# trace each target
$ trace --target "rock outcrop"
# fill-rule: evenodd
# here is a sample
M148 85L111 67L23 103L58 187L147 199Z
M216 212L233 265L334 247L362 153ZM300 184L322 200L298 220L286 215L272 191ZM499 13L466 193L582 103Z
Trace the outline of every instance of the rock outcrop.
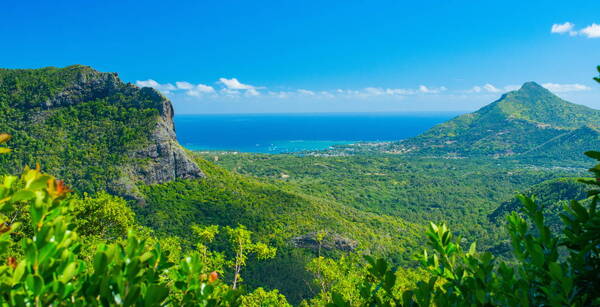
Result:
M187 154L177 141L173 119L174 111L171 101L153 88L140 88L132 84L122 82L116 73L108 73L100 72L85 66L78 65L65 68L76 71L72 80L69 81L61 91L38 104L42 112L34 116L39 116L62 107L67 107L100 99L108 99L117 95L132 98L127 100L128 107L141 108L155 108L161 116L156 118L156 123L153 130L148 134L148 138L142 142L141 145L127 153L133 162L122 166L122 177L117 180L111 190L116 193L137 198L136 182L142 182L146 184L162 183L177 179L186 179L204 177L203 172Z
M76 65L72 69L81 68L77 75L77 79L66 87L60 92L42 103L45 108L51 108L74 105L80 103L100 98L108 97L118 92L128 95L133 94L136 89L133 85L123 83L118 77L117 73L105 73L97 71L87 67Z
M296 247L303 248L307 248L315 250L319 250L319 247L325 250L338 250L342 251L347 252L355 250L358 245L357 241L347 238L335 233L328 233L324 235L321 241L317 240L317 232L312 232L299 236L295 237L291 239L292 244Z
M191 160L177 141L173 120L174 112L171 102L156 90L151 88L140 89L142 95L155 103L161 115L156 124L156 128L150 136L148 144L137 150L133 155L136 158L150 158L150 163L143 166L136 165L133 171L138 178L147 184L167 182L176 179L186 179L202 177L205 176L195 163Z

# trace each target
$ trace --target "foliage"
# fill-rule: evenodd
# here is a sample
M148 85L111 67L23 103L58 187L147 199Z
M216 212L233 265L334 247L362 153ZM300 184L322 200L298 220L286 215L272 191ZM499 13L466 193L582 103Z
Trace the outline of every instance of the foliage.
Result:
M233 262L234 275L233 279L232 288L236 289L239 282L242 280L240 274L242 267L246 266L248 256L251 254L255 254L259 260L263 260L275 257L276 252L276 248L270 247L264 243L256 242L252 242L251 236L252 232L247 230L242 224L235 228L230 227L226 227L226 231L229 237L229 239L235 255Z
M461 239L454 239L446 225L431 224L427 233L431 251L425 250L421 259L422 265L432 276L427 282L419 281L413 289L402 292L394 291L397 276L384 259L367 258L369 262L368 271L364 284L358 291L365 302L359 305L370 306L530 306L583 306L600 305L600 295L597 291L600 281L597 273L600 268L600 212L596 210L600 193L600 164L591 169L596 178L580 180L595 188L588 192L592 199L587 207L574 199L560 216L565 226L561 237L551 231L546 223L542 208L536 202L534 197L518 196L522 200L524 217L514 211L507 219L513 253L516 259L515 265L496 259L490 252L478 253L474 242L467 251L462 250ZM351 302L338 293L333 293L329 306L350 306ZM585 152L588 156L600 161L600 152ZM566 248L568 255L565 260L559 256L561 247Z
M251 257L244 271L245 285L250 288L262 286L270 289L277 288L294 304L313 295L306 285L312 281L312 275L304 270L305 266L314 256L312 249L294 247L290 242L293 237L324 230L359 242L358 248L367 249L375 254L389 256L399 262L408 263L411 259L410 251L420 245L422 240L418 236L421 227L398 218L367 212L353 208L341 202L325 199L297 191L293 187L276 185L228 171L197 157L196 161L207 176L201 180L178 180L162 184L142 186L141 191L146 201L145 206L134 206L139 221L144 225L156 230L158 235L172 235L180 237L184 245L197 246L198 239L203 236L196 231L189 232L189 225L199 225L201 234L207 226L236 227L241 224L253 233L253 239L278 249L275 258L264 261ZM234 259L226 233L214 236L214 242L200 242L225 259ZM322 250L323 255L337 257L345 252L336 250ZM221 270L218 265L210 265L212 270Z
M209 306L238 304L239 294L220 282L216 273L203 277L203 267L197 253L175 263L168 261L168 253L163 251L158 243L153 246L130 231L127 241L99 245L90 264L81 259L82 241L76 231L74 207L77 203L68 197L69 190L63 183L37 169L26 169L21 177L5 176L1 179L0 194L1 229L0 234L0 257L6 260L6 264L0 265L0 303L4 305L34 306L59 305L92 305L153 306L171 305L184 306ZM12 255L10 247L19 235L19 224L7 217L23 210L28 210L31 235L21 239L23 255ZM86 208L98 209L95 205L105 203L108 196L104 195L97 203ZM82 224L98 225L92 218ZM83 202L95 202L85 196ZM100 214L100 222L107 216ZM95 228L90 227L88 231L92 232Z
M272 306L291 307L284 296L278 292L278 290L267 291L260 287L252 292L241 297L241 302L240 306L247 307L265 307Z
M500 161L491 161L483 159L461 159L417 158L393 155L348 156L342 157L242 154L231 154L221 153L218 160L220 165L244 175L251 175L270 182L281 188L291 189L356 208L360 211L392 216L403 220L425 225L430 221L445 221L455 230L468 239L480 241L482 247L494 246L497 239L498 228L488 220L489 212L497 208L498 204L512 197L515 192L557 177L576 176L584 173L585 168L562 168L547 166L540 167L516 162ZM410 262L411 256L405 253L404 263ZM387 242L378 242L378 246L388 246ZM287 174L285 179L280 174Z
M72 197L74 221L73 222L78 233L83 236L97 236L105 240L111 240L126 237L129 229L136 227L134 212L130 209L125 200L102 191L93 196L93 197L86 193L81 196Z

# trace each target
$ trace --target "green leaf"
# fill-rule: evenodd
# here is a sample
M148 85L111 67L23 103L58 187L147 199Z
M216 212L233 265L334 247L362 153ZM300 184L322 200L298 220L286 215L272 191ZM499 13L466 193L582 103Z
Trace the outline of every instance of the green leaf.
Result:
M36 196L34 192L26 190L23 190L19 191L14 194L13 195L11 200L15 202L22 201L27 201L32 199Z
M94 259L94 263L93 264L96 274L102 274L106 268L108 260L108 258L104 252L99 252Z
M163 301L167 298L169 294L169 290L167 287L159 285L150 285L148 288L146 293L145 306L158 306L162 305Z
M35 296L37 296L41 295L43 287L44 287L44 282L42 278L38 275L37 274L35 275L29 275L26 280L27 287L28 287L30 291L32 291Z
M474 255L476 252L476 242L472 242L469 248L468 254L470 255Z
M558 263L554 262L551 262L549 265L549 269L551 274L554 279L558 280L562 280L564 276L563 275L563 271L561 267Z
M25 261L21 261L14 270L12 280L13 284L16 284L20 282L25 272L26 264L26 262Z
M396 275L391 271L390 271L385 274L384 284L383 282L383 288L389 292L391 292L392 291L394 286L395 286L396 280Z
M483 289L476 289L475 292L477 299L481 305L485 303L485 297L486 297L485 293Z
M59 279L62 283L66 283L72 279L76 272L78 265L76 262L71 262L73 263L68 264Z
M579 219L586 220L589 218L588 213L584 207L578 202L573 200L572 202L571 200L571 207L576 214Z
M44 176L41 176L32 182L31 182L27 188L31 190L40 190L46 188L48 184L48 181L53 177L46 175L42 175Z

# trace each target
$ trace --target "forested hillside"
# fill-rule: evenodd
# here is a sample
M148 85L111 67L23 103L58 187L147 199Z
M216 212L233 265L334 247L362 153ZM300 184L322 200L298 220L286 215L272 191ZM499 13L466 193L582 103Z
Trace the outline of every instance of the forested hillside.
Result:
M582 150L592 150L600 146L600 111L584 106L571 103L560 98L535 82L527 82L518 90L506 93L499 99L475 112L462 115L432 128L419 136L405 140L367 147L368 152L375 151L416 156L467 157L490 157L499 158L503 157L516 158L527 157L544 158L543 162L562 159L582 161L581 154ZM348 152L365 151L359 147L349 147Z
M312 277L305 269L309 261L319 253L333 257L338 257L352 251L361 251L378 255L382 255L396 263L412 264L413 250L424 242L420 235L424 228L417 223L409 222L399 217L359 210L334 200L307 194L284 184L276 185L232 173L199 158L197 161L208 177L201 180L179 180L162 184L143 186L141 190L146 200L146 205L135 210L141 222L166 235L175 235L191 243L196 240L194 232L190 232L190 225L198 224L203 226L216 225L235 227L240 224L255 232L256 237L279 250L274 260L261 263L251 260L245 277L250 285L279 288L292 301L296 302L312 295L307 285L311 283ZM218 240L210 246L219 251L223 250L224 242ZM318 242L317 233L322 233L322 243Z
M220 165L233 171L266 179L274 184L294 187L299 191L339 202L364 211L394 216L424 225L429 221L445 221L463 236L473 239L493 241L494 233L487 217L499 204L513 197L517 191L523 191L531 186L549 179L585 174L586 168L547 168L509 161L491 161L483 159L442 159L409 157L394 155L361 155L338 157L218 153L202 154L207 159L217 160Z

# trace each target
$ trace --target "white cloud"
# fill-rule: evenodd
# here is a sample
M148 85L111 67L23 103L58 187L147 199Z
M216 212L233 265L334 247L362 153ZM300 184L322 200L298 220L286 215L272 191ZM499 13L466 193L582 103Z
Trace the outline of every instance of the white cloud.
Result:
M574 24L570 22L566 22L562 24L553 24L551 28L551 33L553 33L564 34L569 32L573 32Z
M136 85L140 87L150 87L158 90L166 94L170 93L172 91L176 90L177 88L173 85L171 83L161 84L154 80L150 79L144 81L140 81L140 80L136 81Z
M189 90L193 89L194 87L194 85L188 82L183 81L179 81L175 83L178 89Z
M566 22L562 24L553 24L551 28L551 33L564 34L568 33L571 36L575 36L580 35L585 36L588 38L600 38L600 25L592 22L592 24L580 30L576 30L574 24L570 22Z
M165 94L169 94L178 92L183 91L186 95L196 97L203 95L201 94L213 93L215 92L214 88L210 86L202 84L194 84L184 81L179 81L174 84L169 83L161 84L154 80L149 79L144 81L137 80L136 85L140 87L151 87L156 89L160 91Z
M260 94L255 88L251 88L246 91L246 95L253 96L259 96Z
M196 86L196 90L201 92L208 93L214 92L214 88L210 86L202 84L197 84Z
M229 89L234 90L246 90L255 89L255 87L250 85L244 84L240 82L239 82L237 78L233 78L229 79L225 78L221 78L220 77L219 82L224 85Z
M310 90L302 89L298 89L297 91L298 93L303 95L314 96L315 94L316 93Z
M579 31L580 34L585 36L589 38L600 38L600 25L595 23L593 23L593 24Z
M416 91L415 90L407 89L395 88L397 89L386 89L386 93L389 95L411 95L416 93Z
M411 95L417 95L436 94L447 90L447 88L443 86L436 88L431 88L424 85L420 85L418 89L398 88L367 87L359 90L351 89L337 89L331 92L328 92L330 96L339 96L349 98L364 98L382 96L390 96L399 97ZM322 92L317 94L324 93Z
M377 96L386 94L386 92L384 89L372 87L368 87L364 89L364 93L367 95L372 96Z
M503 87L504 91L512 91L520 89L522 87L519 85L508 85Z
M320 95L325 98L336 98L334 97L336 96L331 93L327 91L320 91L319 94Z
M443 86L438 88L430 88L424 85L420 85L419 88L419 92L429 94L436 94L444 91L448 89L447 88Z
M546 84L542 84L542 86L553 92L558 93L571 92L582 91L586 91L591 89L591 88L585 85L579 84L566 84L548 83L544 83Z
M196 97L200 96L204 94L214 93L215 91L213 87L207 85L201 84L193 85L189 83L185 82L183 82L187 84L183 87L179 88L186 89L187 89L186 93L188 96L192 96ZM187 86L188 84L192 86L191 87ZM179 87L179 83L178 86Z
M284 91L273 92L275 91L270 91L266 93L272 97L280 98L281 99L285 99L290 97L294 95L296 93Z
M159 86L159 83L154 80L150 79L143 81L138 80L137 82L136 80L136 85L140 87L150 87L155 88Z
M493 93L497 93L501 91L501 90L497 88L491 84L487 83L489 84L486 84L482 87L487 91Z
M465 91L461 91L464 93L484 93L482 94L491 93L496 93L507 92L515 90L517 90L522 86L516 85L507 85L503 87L499 88L489 83L486 83L486 84L479 86L480 85L474 86L470 89Z

